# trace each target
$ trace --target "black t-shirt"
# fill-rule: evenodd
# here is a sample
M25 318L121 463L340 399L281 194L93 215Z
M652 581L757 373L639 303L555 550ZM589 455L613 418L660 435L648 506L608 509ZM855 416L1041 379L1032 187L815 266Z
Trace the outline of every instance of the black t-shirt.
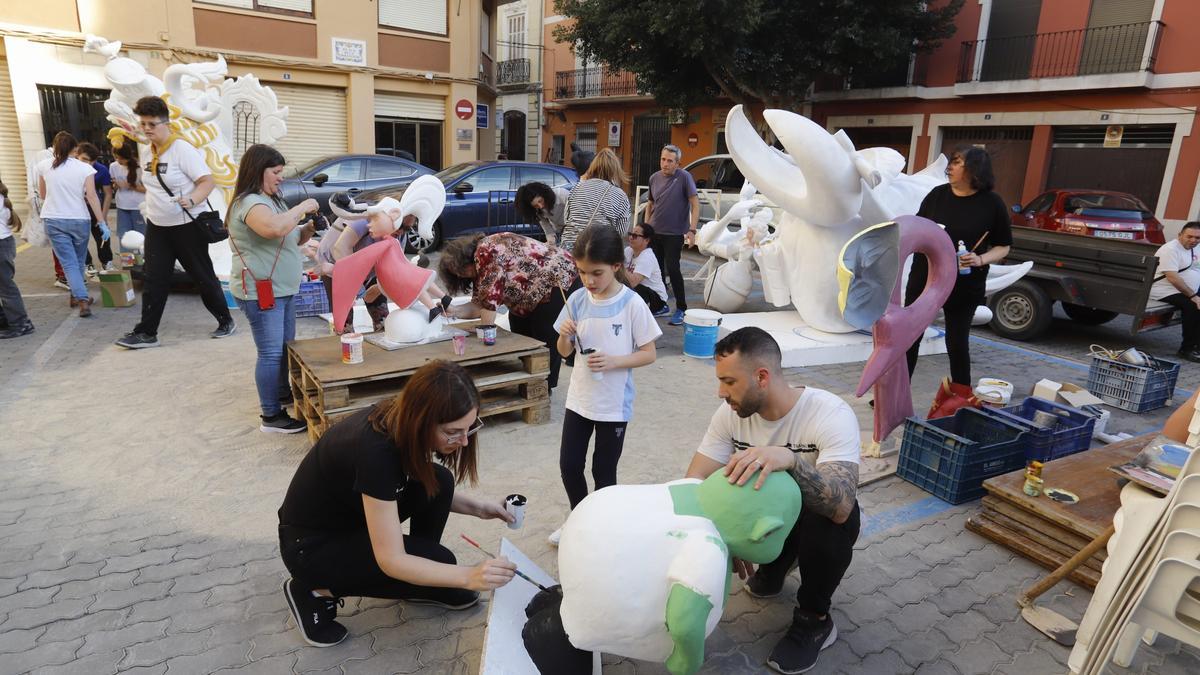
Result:
M932 189L922 202L917 214L945 226L945 231L956 249L962 240L969 251L986 231L988 237L974 249L980 256L994 246L1009 246L1012 242L1011 223L1008 210L1003 201L995 192L982 190L965 197L956 196L948 183ZM966 304L983 304L988 266L971 268L970 275L959 275L954 288L945 304L951 306ZM914 255L905 297L911 301L924 287L928 268L925 255Z
M409 480L401 467L400 450L383 434L373 429L368 419L372 408L355 413L331 427L317 442L303 459L297 469L278 513L281 527L292 527L307 531L350 531L367 528L361 498L363 494L385 501L397 501Z

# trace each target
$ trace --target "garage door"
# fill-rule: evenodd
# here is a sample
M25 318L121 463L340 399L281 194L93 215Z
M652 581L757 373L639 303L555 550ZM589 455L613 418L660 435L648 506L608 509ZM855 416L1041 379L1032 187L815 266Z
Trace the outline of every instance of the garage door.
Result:
M276 93L280 105L289 107L287 135L275 145L292 166L302 166L315 159L325 156L346 153L348 148L347 110L345 89L273 83L269 87Z
M27 199L27 177L23 157L21 141L9 75L8 64L6 58L0 58L0 178L9 189L9 197L19 215L24 215L28 212Z
M942 152L949 158L954 150L961 146L976 146L984 148L990 155L996 182L994 190L1009 205L1021 202L1023 186L1029 158L1033 127L952 127L943 129L943 141Z
M374 113L376 117L407 119L441 120L445 119L446 100L441 97L418 96L376 92Z
M1156 210L1174 134L1174 124L1122 126L1119 145L1104 147L1105 134L1111 128L1103 126L1063 126L1054 128L1053 144L1046 188L1074 188L1110 190L1130 193L1141 199L1152 211Z

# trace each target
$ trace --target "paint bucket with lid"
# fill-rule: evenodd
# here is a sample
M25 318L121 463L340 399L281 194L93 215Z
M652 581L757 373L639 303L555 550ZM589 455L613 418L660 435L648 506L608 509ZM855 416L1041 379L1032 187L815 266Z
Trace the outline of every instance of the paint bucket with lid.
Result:
M712 358L717 340L722 317L721 313L706 309L690 309L685 311L684 320L684 332L683 353L694 358Z
M342 356L342 362L345 364L357 364L363 362L363 338L362 334L356 333L348 333L341 336Z

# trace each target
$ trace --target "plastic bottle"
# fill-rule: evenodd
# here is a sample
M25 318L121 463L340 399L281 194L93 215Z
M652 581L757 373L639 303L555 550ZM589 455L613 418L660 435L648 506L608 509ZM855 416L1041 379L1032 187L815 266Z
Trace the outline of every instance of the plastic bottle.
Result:
M957 254L960 259L969 253L965 246L965 243L961 240L959 240ZM959 275L967 275L971 274L971 267L964 267L960 265L959 271Z

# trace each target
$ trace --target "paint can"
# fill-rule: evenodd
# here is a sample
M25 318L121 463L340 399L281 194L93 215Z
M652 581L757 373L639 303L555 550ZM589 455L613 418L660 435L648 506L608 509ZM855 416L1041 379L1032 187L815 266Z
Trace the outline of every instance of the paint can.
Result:
M522 528L525 509L527 501L525 496L518 494L509 494L505 500L505 510L515 518L514 522L508 524L509 529L515 530Z
M690 309L685 311L684 318L684 332L683 353L687 356L706 359L713 357L722 318L722 314L713 310L701 309Z
M497 328L495 325L482 325L477 327L477 335L486 346L492 346L496 344Z
M593 380L598 381L603 380L605 374L601 371L591 371L589 370ZM586 356L596 352L595 348L587 348L579 351L581 356ZM586 359L584 359L584 362L581 367L587 368Z
M1034 412L1032 423L1037 426L1045 428L1052 429L1056 427L1059 421L1060 417L1052 412L1039 410Z
M348 333L341 336L342 354L342 362L346 364L357 364L363 362L363 338L362 334L356 333Z
M454 353L459 356L465 355L466 345L466 335L454 335L452 338Z

